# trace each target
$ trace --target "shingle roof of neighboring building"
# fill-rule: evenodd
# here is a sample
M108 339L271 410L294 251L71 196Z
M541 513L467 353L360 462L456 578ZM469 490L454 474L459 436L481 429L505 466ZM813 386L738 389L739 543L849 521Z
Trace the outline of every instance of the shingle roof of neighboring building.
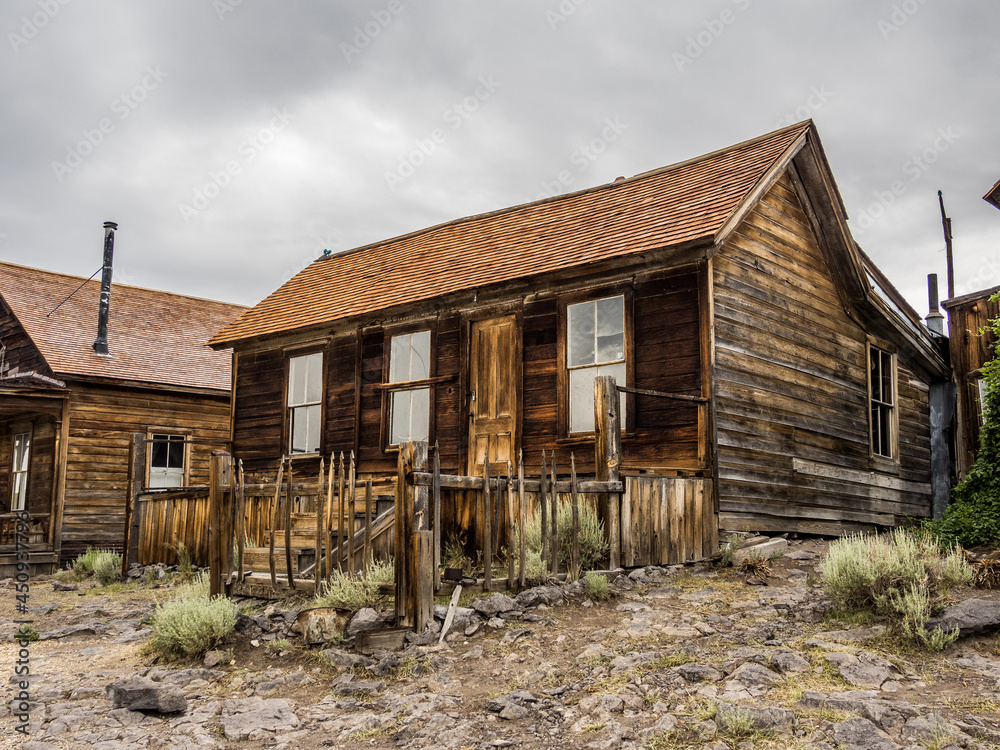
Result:
M1000 209L1000 181L998 181L988 193L984 196L984 200L990 203Z
M210 336L245 311L246 307L113 283L111 292L108 341L110 356L97 356L92 347L97 331L100 281L0 262L0 295L56 375L106 378L168 385L229 390L231 386L231 358L228 353L215 351L204 345Z
M213 337L209 344L222 346L239 341L326 323L455 292L699 240L710 240L718 233L768 171L812 125L806 121L702 157L587 190L454 221L317 260Z

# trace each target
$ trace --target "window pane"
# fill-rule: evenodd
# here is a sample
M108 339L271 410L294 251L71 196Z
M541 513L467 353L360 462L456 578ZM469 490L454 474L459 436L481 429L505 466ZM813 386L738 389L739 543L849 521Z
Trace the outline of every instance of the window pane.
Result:
M306 368L305 402L310 403L317 403L321 401L322 397L322 355L320 352L304 357Z
M302 403L305 399L305 367L301 357L299 357L289 359L288 392L287 403L290 406Z
M589 365L595 363L595 302L586 302L567 306L568 344L567 360L569 367L573 367Z
M623 360L625 356L624 345L624 297L613 297L597 301L597 347L596 362L611 362Z
M164 439L165 436L154 436L151 445L151 451L150 464L151 468L165 468L167 465L167 444Z
M12 465L14 472L22 472L28 470L28 462L30 442L30 433L22 433L14 436L14 453Z
M870 350L870 378L871 398L877 401L881 401L881 391L880 360L878 350L873 347Z
M390 347L390 355L389 382L405 382L409 380L410 362L410 350L409 335L392 336Z
M291 440L290 453L314 453L319 451L321 416L321 405L296 407L291 410Z
M430 377L430 331L422 331L411 335L411 348L409 380L415 380L424 379Z
M392 394L390 422L390 444L395 445L408 441L427 440L429 436L429 388L397 391Z
M167 467L173 469L183 469L184 459L184 438L181 436L171 436L168 445Z
M288 406L296 406L302 404L319 402L322 397L322 353L315 353L308 355L289 359Z
M893 404L893 393L892 372L893 372L891 355L886 352L880 352L881 384L881 400L888 404Z
M12 504L12 510L17 511L24 510L26 497L27 483L28 476L26 472L19 472L14 475L13 479Z
M594 379L597 374L597 368L585 368L570 371L570 432L588 432L594 430L594 401L593 397Z

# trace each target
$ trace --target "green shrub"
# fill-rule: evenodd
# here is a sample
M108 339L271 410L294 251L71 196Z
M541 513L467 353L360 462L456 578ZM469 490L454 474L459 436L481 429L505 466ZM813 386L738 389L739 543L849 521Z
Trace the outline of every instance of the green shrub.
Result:
M192 559L189 551L183 542L178 542L176 550L177 550L179 570L184 576L189 576L193 573Z
M590 570L596 568L598 561L604 558L608 550L608 544L605 538L603 523L599 520L596 509L590 502L581 502L579 508L579 561L581 570ZM561 570L566 571L571 566L572 550L572 508L569 501L558 502L557 524L559 565ZM537 510L528 520L525 537L527 548L540 554L541 546L541 523L540 514ZM551 525L551 518L546 519Z
M82 578L92 574L94 570L94 562L101 551L90 547L88 547L84 553L76 558L72 564L73 571L78 577Z
M366 577L352 576L336 571L332 576L330 582L323 584L323 589L314 599L315 606L340 608L356 611L364 607L378 608L383 600L380 590L381 584L391 584L394 580L394 565L392 560L374 561L368 568Z
M100 552L94 559L92 565L94 575L97 581L103 586L116 582L121 580L122 555L115 552Z
M741 548L744 540L744 535L737 533L730 533L727 538L726 542L720 545L720 557L718 563L718 567L731 567L733 564L733 557L735 552Z
M942 611L948 587L969 583L973 572L958 549L945 554L935 539L928 534L896 529L887 535L851 536L833 542L822 564L826 591L836 607L848 612L860 610L871 611L901 630L903 635L930 648L942 648L955 637L939 632L929 633L924 629L928 619Z
M238 614L235 604L224 596L208 597L208 578L200 574L192 584L180 588L178 597L158 607L154 616L152 645L155 650L166 656L200 656L226 637L235 627Z
M592 571L588 571L585 576L584 581L586 593L589 598L596 601L602 601L608 599L610 595L610 587L607 578L599 573Z
M980 446L974 463L965 477L952 491L953 500L940 520L927 522L927 527L945 545L971 547L982 545L1000 546L1000 357L996 356L982 367L986 388L982 406L983 424L980 430ZM990 321L990 328L1000 344L1000 318ZM991 297L992 301L1000 300L1000 293Z

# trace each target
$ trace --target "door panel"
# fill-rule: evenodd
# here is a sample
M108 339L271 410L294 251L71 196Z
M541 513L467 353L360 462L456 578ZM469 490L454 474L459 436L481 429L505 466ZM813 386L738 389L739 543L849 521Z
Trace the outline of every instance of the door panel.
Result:
M472 393L470 397L469 460L469 475L482 475L488 447L491 474L506 470L507 461L514 459L517 406L517 383L520 371L519 350L516 338L517 328L514 316L472 322L470 336L470 384Z

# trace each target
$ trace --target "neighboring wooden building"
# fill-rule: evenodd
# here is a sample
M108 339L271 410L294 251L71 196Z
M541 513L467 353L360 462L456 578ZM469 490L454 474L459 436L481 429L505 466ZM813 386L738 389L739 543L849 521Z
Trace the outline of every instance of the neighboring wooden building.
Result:
M146 484L163 487L206 483L209 450L226 448L230 417L231 357L203 346L211 334L246 310L238 306L116 284L111 292L107 356L98 355L92 346L98 326L99 282L0 262L0 575L13 571L15 515L25 509L30 517L31 563L37 571L49 570L90 546L120 549L122 545L130 434L137 431L147 435Z
M273 469L281 455L298 456L304 472L314 472L320 455L354 450L363 475L395 472L397 445L408 438L437 441L443 471L480 474L488 452L497 469L520 449L531 465L553 450L562 473L574 451L578 470L594 473L593 376L614 375L623 392L622 473L691 477L714 497L707 507L722 528L837 534L931 514L931 390L949 378L949 368L915 313L859 250L847 229L845 212L813 123L805 122L705 156L580 192L454 221L318 260L219 333L210 345L234 349L234 453L248 469ZM474 510L458 501L445 517L463 530L475 525ZM635 389L682 395L686 400L636 393Z
M952 365L957 389L957 403L956 468L959 478L963 478L972 466L979 448L979 433L982 422L982 401L984 382L981 372L981 367L995 356L996 339L989 322L1000 316L1000 302L990 299L1000 292L1000 286L989 289L954 298L941 303L948 313Z

